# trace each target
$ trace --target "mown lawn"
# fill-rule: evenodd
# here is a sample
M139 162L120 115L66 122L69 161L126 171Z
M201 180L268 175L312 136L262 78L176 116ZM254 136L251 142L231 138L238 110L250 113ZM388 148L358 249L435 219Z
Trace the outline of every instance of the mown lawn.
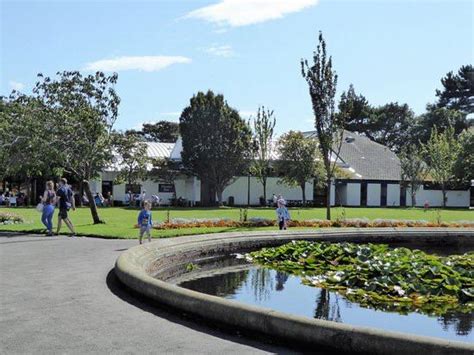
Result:
M130 238L136 238L138 231L134 226L139 211L135 209L119 208L99 208L99 214L106 224L93 225L91 221L90 210L86 208L80 208L70 214L79 235L107 237ZM332 208L333 219L340 218L399 219L437 221L439 217L443 221L474 220L474 210L460 209L433 209L426 211L416 208ZM170 218L228 218L240 220L240 208L189 208L185 209L169 208ZM34 208L0 208L0 212L9 212L21 215L27 222L23 224L13 225L0 225L0 231L38 232L45 229L40 220L40 214ZM153 236L157 238L162 237L169 237L196 234L236 231L275 229L274 227L262 228L239 228L220 227L216 228L196 228L165 230L153 230ZM317 219L325 219L325 208L296 208L290 210L292 219L300 220ZM248 217L257 217L274 218L275 214L274 210L270 208L250 208L248 212ZM158 208L153 211L154 221L163 221L167 219L168 208ZM57 212L55 212L54 222L55 226L57 222ZM62 232L67 233L67 228L63 225Z

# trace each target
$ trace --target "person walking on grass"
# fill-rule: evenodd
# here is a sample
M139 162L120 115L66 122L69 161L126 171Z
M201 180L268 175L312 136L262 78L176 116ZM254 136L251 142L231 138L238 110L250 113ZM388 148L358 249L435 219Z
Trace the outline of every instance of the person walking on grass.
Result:
M56 195L54 191L54 183L51 181L46 181L46 188L42 198L41 199L42 204L43 202L43 207L41 221L45 226L47 230L47 236L53 236L53 217L55 208L56 200Z
M59 209L57 231L58 236L61 229L63 219L71 233L71 236L75 236L76 233L73 225L68 215L69 210L72 208L73 211L75 211L75 202L73 198L73 193L71 189L67 184L67 180L65 178L61 178L59 184L59 188L56 193L58 200Z
M146 233L148 238L148 242L151 242L151 229L153 225L152 218L151 207L151 203L147 200L143 202L143 208L140 212L138 216L138 225L140 229L139 236L139 244L142 244L142 239L144 234Z
M276 210L277 219L280 231L281 230L286 230L287 228L288 222L290 219L290 215L285 205L285 201L283 199L279 199L277 202L278 207Z

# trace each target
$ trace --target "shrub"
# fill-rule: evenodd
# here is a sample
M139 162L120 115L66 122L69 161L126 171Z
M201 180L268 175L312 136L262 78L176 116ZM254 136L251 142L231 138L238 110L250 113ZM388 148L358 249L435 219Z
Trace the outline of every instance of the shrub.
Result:
M1 212L0 213L0 225L16 224L20 224L25 222L25 220L20 216L13 213Z

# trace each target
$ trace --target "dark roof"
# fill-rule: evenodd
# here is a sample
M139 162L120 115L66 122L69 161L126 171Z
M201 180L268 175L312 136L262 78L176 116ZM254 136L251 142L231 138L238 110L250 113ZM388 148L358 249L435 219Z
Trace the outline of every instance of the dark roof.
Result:
M342 144L339 157L344 163L347 168L355 170L353 179L394 180L400 180L401 174L400 161L396 154L387 147L373 141L362 135L348 131L344 131ZM316 131L305 132L305 136L317 137ZM337 151L336 147L332 151Z

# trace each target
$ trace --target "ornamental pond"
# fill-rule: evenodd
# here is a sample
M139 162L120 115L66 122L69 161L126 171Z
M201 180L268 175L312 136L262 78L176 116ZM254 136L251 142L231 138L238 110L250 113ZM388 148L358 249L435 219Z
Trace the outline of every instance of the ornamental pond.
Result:
M474 342L474 312L472 312L472 298L469 308L465 302L456 307L439 307L435 310L385 307L375 307L370 304L364 304L340 291L308 283L306 276L300 273L283 271L281 268L262 264L250 259L250 254L232 254L198 260L188 265L187 272L176 277L170 281L188 289L245 303L272 309L296 315L367 327L466 342ZM415 249L421 249L429 256L451 257L474 251L474 248L465 246L461 248L453 246L440 247L409 246ZM388 245L389 251L395 248ZM469 269L474 266L469 264Z

